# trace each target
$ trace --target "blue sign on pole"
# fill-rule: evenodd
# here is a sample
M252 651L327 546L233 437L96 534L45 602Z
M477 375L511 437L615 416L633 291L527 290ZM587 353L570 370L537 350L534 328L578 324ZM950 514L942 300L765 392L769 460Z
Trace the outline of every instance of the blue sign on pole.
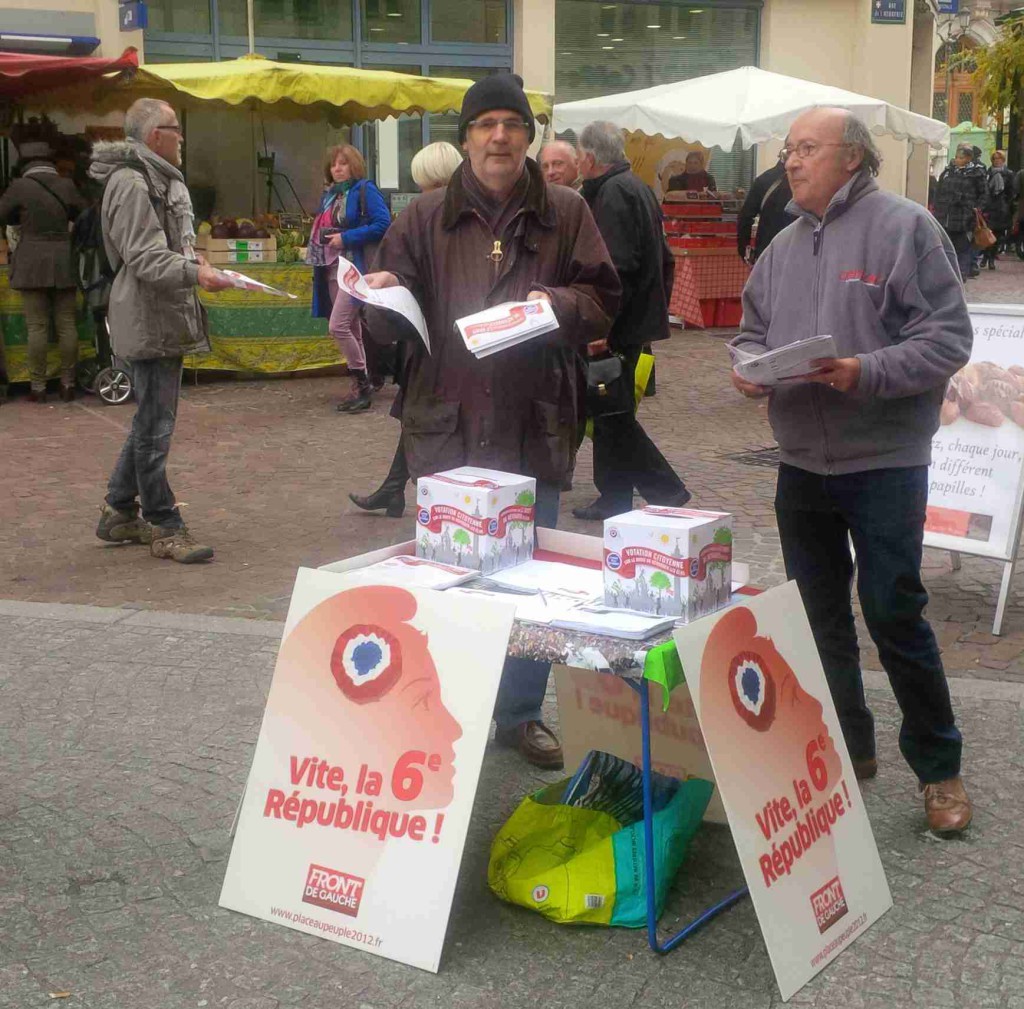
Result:
M937 0L937 12L940 14L957 14L959 11L959 0Z
M119 3L119 26L121 32L140 30L148 28L148 9L145 0L130 0Z
M872 9L872 24L906 24L906 0L873 0Z

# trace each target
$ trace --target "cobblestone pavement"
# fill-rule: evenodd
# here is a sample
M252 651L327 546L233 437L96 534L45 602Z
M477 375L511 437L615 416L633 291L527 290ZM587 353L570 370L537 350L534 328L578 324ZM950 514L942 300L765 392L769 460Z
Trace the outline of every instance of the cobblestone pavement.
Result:
M399 426L386 414L393 392L382 394L371 413L351 417L338 415L332 407L348 384L339 377L297 377L285 380L207 382L185 389L171 458L170 479L198 536L218 549L213 565L187 567L153 560L143 548L105 546L93 534L106 479L130 423L131 408L102 408L91 398L68 405L34 406L20 396L0 410L0 481L3 521L0 525L0 598L119 606L254 617L283 617L297 565L317 565L366 549L411 538L411 512L402 522L360 513L346 498L347 491L368 492L387 473ZM644 425L693 490L696 503L733 512L736 518L738 558L750 562L756 582L771 586L784 578L773 514L774 452L764 404L745 401L728 386L724 332L685 332L658 348L658 396L645 400L640 414ZM1024 573L1016 578L1001 639L990 634L1001 570L994 562L965 558L961 571L952 572L949 555L930 551L926 561L931 615L951 673L1024 682ZM1024 263L1003 257L997 270L969 283L971 301L1024 301ZM581 452L574 490L563 496L561 527L600 534L600 526L575 521L570 509L593 498L590 442ZM877 669L877 656L868 648L865 663Z
M276 622L0 601L0 1005L0 1009L61 1005L86 1009L286 1009L578 1009L583 1006L682 1006L712 1009L767 1009L781 1003L751 904L743 901L664 959L650 953L639 930L562 927L497 901L486 888L487 851L494 832L523 794L558 776L534 771L509 751L487 751L440 972L435 976L217 907L229 846L228 831L256 738L281 628ZM974 825L961 841L938 841L926 832L913 778L896 749L896 706L880 677L871 674L868 694L878 717L880 773L863 791L896 906L789 1003L824 1009L889 1009L900 1006L1024 1009L1024 902L1022 820L1016 804L1024 788L1022 685L953 679L954 703L968 743L965 773L977 805ZM707 825L697 834L660 924L672 930L742 882L736 855L725 828ZM550 697L547 718L558 719Z

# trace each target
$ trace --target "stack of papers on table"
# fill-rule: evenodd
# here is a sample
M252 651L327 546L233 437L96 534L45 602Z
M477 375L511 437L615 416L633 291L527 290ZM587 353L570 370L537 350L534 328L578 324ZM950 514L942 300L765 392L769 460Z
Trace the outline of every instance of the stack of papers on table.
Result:
M543 300L505 303L457 320L456 325L468 349L479 359L512 347L558 328L558 323L551 305Z
M474 570L407 555L398 555L359 569L353 573L368 582L379 582L443 590L463 583L478 576L479 572Z
M668 630L674 626L676 618L672 616L655 616L627 610L605 609L599 611L577 608L570 612L559 616L551 622L552 626L585 633L634 640L641 640Z

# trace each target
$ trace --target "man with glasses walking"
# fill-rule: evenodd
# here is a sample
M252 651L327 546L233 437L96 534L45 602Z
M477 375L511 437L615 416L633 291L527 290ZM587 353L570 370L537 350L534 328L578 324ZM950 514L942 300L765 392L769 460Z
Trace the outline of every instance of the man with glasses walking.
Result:
M765 388L733 376L733 384L748 398L770 395L769 416L781 455L775 507L787 575L797 581L858 779L877 774L873 718L865 700L851 597L853 570L849 541L856 552L859 597L866 622L901 709L900 750L921 783L928 826L940 835L961 832L971 823L972 807L960 777L962 746L935 637L922 612L928 599L920 574L931 445L947 380L969 360L973 335L951 242L925 207L879 189L875 180L881 160L868 129L847 110L822 108L806 112L794 122L781 156L791 185L796 222L779 234L758 261L743 294L743 320L734 345L757 354L823 333L834 336L838 357L812 362L814 370L803 383Z
M607 337L622 290L608 253L585 201L568 187L546 184L536 163L526 156L536 128L520 77L499 73L475 83L466 94L460 116L460 138L468 159L454 172L446 188L418 197L388 230L367 283L376 288L404 284L417 297L429 329L430 352L417 340L411 353L402 407L402 441L413 478L462 465L482 466L537 478L536 525L554 528L558 515L560 490L576 446L584 379L578 353L590 343ZM541 721L541 710L550 664L511 658L506 664L495 710L498 743L515 747L535 766L562 767L562 752L557 738ZM556 331L477 361L454 328L456 320L493 305L541 299L550 303L560 326ZM366 313L372 337L376 326L389 326L384 338L396 336L380 313Z
M200 303L194 286L213 292L233 286L222 272L198 260L193 250L195 235L191 200L180 170L182 133L174 108L156 99L139 99L125 112L125 141L95 143L90 175L104 184L101 214L104 246L114 274L107 311L113 352L130 364L137 407L132 426L110 478L96 535L106 542L147 544L153 556L188 564L213 558L213 548L197 543L185 525L166 477L166 466L176 418L184 354L210 350L205 312Z

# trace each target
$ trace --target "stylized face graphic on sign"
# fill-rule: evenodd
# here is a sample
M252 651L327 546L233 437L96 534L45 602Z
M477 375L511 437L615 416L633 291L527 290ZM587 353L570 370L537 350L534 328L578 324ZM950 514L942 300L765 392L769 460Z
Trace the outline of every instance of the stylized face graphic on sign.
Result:
M735 607L719 620L707 642L701 664L702 716L711 731L717 731L734 743L717 757L734 765L739 773L763 779L778 777L782 785L807 776L807 746L813 743L828 772L828 790L836 787L841 776L841 762L824 721L822 704L803 689L796 674L770 638L757 636L757 620L747 607Z
M442 702L439 677L424 634L410 623L418 610L414 595L396 586L363 586L336 594L313 608L286 637L280 653L307 685L306 701L338 726L339 751L353 774L364 763L388 777L400 756L412 749L439 756L440 768L425 775L425 785L415 805L420 809L442 808L451 801L454 772L454 742L462 736L461 727Z

